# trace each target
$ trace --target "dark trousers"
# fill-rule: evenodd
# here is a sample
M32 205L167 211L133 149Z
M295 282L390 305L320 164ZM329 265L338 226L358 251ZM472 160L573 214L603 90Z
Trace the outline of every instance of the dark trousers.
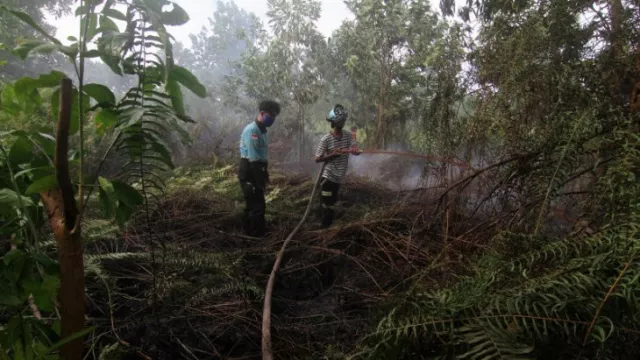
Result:
M265 190L265 185L268 180L268 173L266 169L266 163L259 163L255 162L251 163L245 159L241 159L240 163L238 176L240 184L246 204L243 216L243 227L246 234L250 236L260 237L265 234Z
M331 227L335 213L333 207L337 201L340 184L329 180L323 177L321 184L321 195L323 211L322 212L322 227Z
M255 237L263 236L265 232L265 198L264 189L258 188L254 184L244 181L240 181L240 183L243 193L246 205L244 210L243 219L243 227L246 234L250 236L257 236Z

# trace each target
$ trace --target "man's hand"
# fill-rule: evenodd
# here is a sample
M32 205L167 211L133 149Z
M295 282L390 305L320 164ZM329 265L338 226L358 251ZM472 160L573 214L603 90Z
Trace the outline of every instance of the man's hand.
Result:
M333 152L326 155L321 158L321 161L330 161L340 156L341 154L337 152Z
M315 160L317 163L322 162L329 161L337 157L342 154L338 151L340 150L333 150L333 151L327 154L316 158Z
M359 155L362 153L362 150L350 148L346 148L344 149L336 149L332 151L326 155L319 157L314 160L317 162L323 162L332 160L342 155L348 154Z

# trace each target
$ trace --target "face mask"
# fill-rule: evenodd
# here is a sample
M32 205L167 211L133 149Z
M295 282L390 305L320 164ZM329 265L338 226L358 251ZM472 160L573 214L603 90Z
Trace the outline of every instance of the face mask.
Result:
M268 127L272 126L276 118L266 113L263 116L263 124Z
M346 121L344 120L340 120L342 121L338 121L333 123L333 127L337 129L342 129L344 126Z

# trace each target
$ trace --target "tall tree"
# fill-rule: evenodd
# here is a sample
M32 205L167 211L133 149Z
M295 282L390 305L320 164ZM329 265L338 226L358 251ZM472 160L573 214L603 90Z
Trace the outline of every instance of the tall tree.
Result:
M185 97L185 101L190 110L202 119L193 131L197 132L203 127L212 128L241 119L245 122L247 116L253 113L255 106L247 104L247 97L236 86L244 77L242 67L238 65L243 59L243 54L260 45L265 35L262 25L256 15L240 8L232 1L217 1L215 12L208 20L208 24L201 29L199 33L190 35L191 46L187 47L183 44L176 44L176 62L192 70L203 82L207 88L209 95L205 100L189 94ZM225 114L219 117L215 114Z
M217 1L215 11L212 17L208 19L208 25L203 27L199 33L190 35L191 47L185 52L180 52L187 55L177 54L177 60L192 68L197 75L201 77L208 87L218 87L226 76L232 73L236 68L233 63L241 59L243 53L258 41L262 28L256 15L239 8L233 1Z
M23 61L17 56L11 53L12 49L25 39L35 38L42 39L42 35L31 27L7 13L0 11L0 43L5 44L5 49L0 48L0 58L8 62L0 68L0 81L11 81L24 76L33 76L52 69L62 69L68 64L63 57L59 55L45 58L37 57ZM30 16L34 22L50 33L55 34L55 28L46 22L45 15L51 15L58 17L70 13L73 0L3 0L0 4L9 8L22 10Z
M288 91L287 98L295 108L293 115L294 119L288 125L297 138L298 150L298 158L301 162L307 155L306 150L306 125L310 120L308 116L310 105L316 102L325 82L319 70L319 62L325 52L326 46L324 39L315 26L316 21L320 18L321 5L319 1L313 0L269 0L269 21L276 37L272 43L278 54L288 67L282 74L285 87Z
M370 0L351 0L346 3L355 16L355 20L344 23L334 37L338 44L339 52L343 54L349 76L355 89L360 93L362 105L360 110L366 113L366 109L375 108L375 123L367 121L366 125L372 134L369 140L370 145L380 148L387 146L395 139L403 139L402 129L408 116L408 104L412 99L413 85L417 86L426 79L425 64L417 64L412 60L416 55L416 51L411 46L416 38L434 36L437 18L430 8L429 1L425 0L410 2L395 0L382 2Z
M316 0L269 0L268 17L274 36L268 39L264 47L254 47L247 52L241 68L245 76L240 82L245 93L255 101L266 98L276 98L284 104L284 109L294 109L290 112L285 110L281 116L280 124L285 126L282 135L297 144L297 156L300 160L309 155L310 145L307 139L307 126L310 120L310 108L318 99L325 85L324 77L320 70L326 51L326 43L324 37L318 32L315 23L320 17L321 4Z

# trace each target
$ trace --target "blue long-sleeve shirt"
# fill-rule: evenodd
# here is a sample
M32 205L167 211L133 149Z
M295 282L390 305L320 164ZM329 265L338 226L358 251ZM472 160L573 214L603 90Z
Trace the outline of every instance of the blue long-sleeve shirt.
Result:
M245 127L242 133L240 141L240 156L249 160L249 162L255 162L257 161L266 163L268 158L268 142L266 130L261 130L257 123L258 122L252 122Z

